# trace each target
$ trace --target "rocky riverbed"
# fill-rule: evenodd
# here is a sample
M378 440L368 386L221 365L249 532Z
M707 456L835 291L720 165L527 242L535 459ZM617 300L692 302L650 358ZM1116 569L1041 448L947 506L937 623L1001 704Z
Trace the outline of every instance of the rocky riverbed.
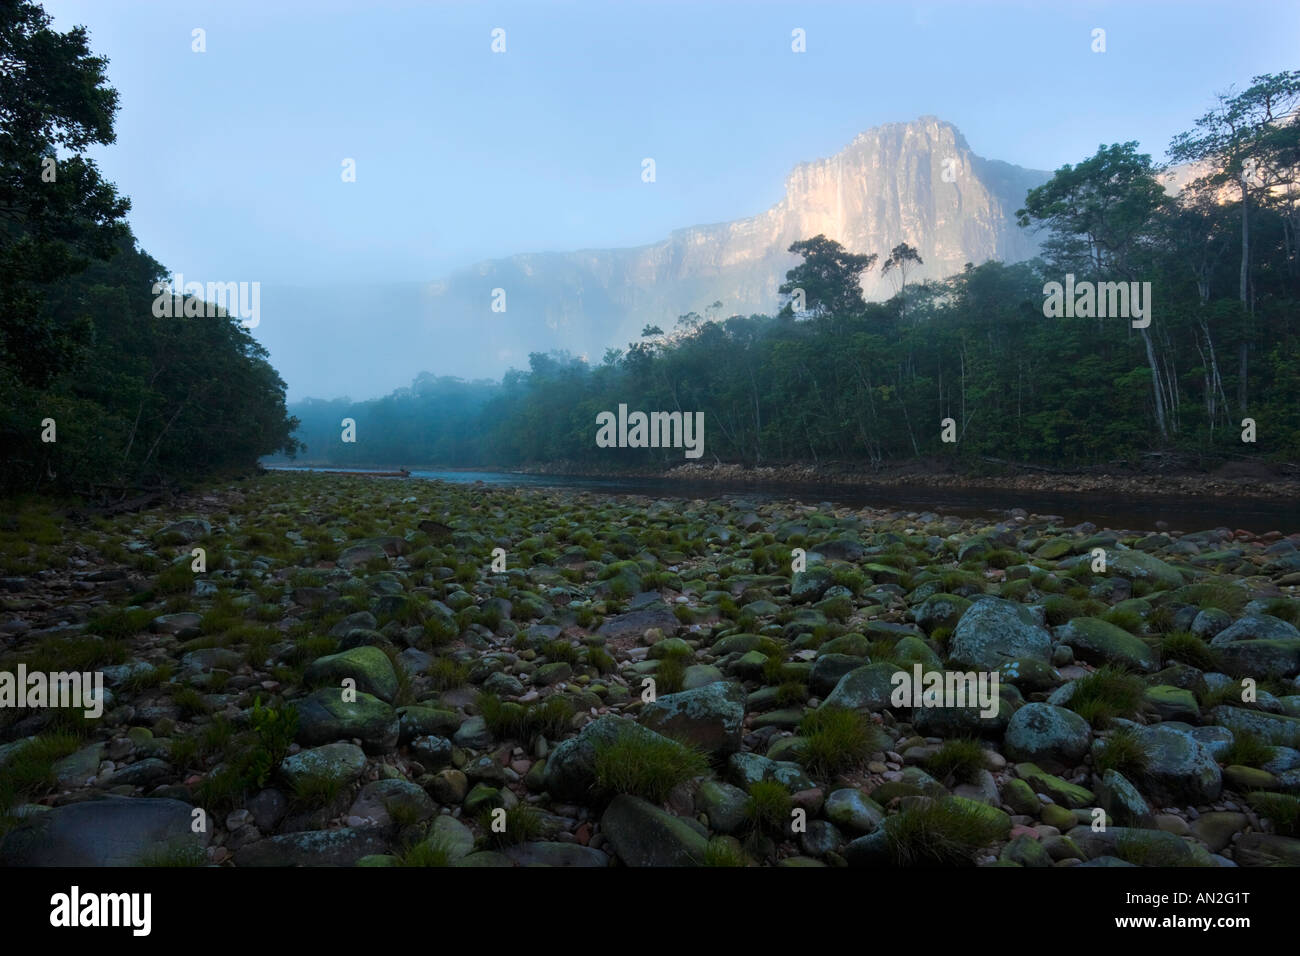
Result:
M1300 866L1300 536L1220 530L1131 534L1015 511L995 525L939 515L727 498L686 501L282 472L211 489L168 508L77 522L45 502L25 503L0 526L0 670L102 672L108 693L100 718L73 708L0 709L0 863L12 865L437 866L783 865ZM896 702L897 675L917 673L961 673L997 689L991 712L945 699Z

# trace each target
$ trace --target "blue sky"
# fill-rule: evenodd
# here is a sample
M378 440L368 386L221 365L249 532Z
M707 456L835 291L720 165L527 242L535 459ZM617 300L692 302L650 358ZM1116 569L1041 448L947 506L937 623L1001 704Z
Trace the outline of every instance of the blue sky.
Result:
M143 247L172 270L187 274L305 285L431 280L481 259L521 252L644 244L686 225L751 216L780 199L784 177L797 162L833 154L870 126L932 114L956 124L979 155L1046 170L1087 157L1102 143L1136 139L1159 160L1171 138L1212 105L1214 93L1261 73L1295 67L1300 8L1296 2L840 3L575 2L473 3L390 0L46 0L58 28L85 23L122 99L116 145L94 152L104 171L135 204L130 219ZM641 159L656 159L657 183L641 183ZM340 181L342 159L356 159L357 183ZM807 53L791 52L791 29L806 30ZM506 29L506 53L492 53L490 32ZM205 29L207 52L191 52L191 30ZM1090 33L1105 28L1107 52L1092 53Z

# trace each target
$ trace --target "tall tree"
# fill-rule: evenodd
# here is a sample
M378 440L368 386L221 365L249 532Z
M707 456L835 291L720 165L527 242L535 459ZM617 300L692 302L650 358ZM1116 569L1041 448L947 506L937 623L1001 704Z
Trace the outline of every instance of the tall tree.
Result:
M62 33L51 29L51 17L30 0L6 0L0 4L0 366L25 385L45 385L78 355L89 336L89 317L79 312L60 314L41 306L51 284L82 271L92 259L110 257L127 232L123 218L130 205L81 153L91 145L112 143L118 97L105 78L106 59L92 55L84 26Z
M1218 104L1195 122L1195 130L1176 135L1168 152L1175 162L1210 161L1213 169L1203 177L1212 186L1237 189L1240 206L1240 229L1239 302L1248 316L1252 309L1250 280L1252 205L1283 181L1295 181L1294 155L1300 136L1300 70L1255 76L1246 91L1218 94ZM1241 415L1247 414L1249 339L1244 337L1239 346L1238 403ZM1291 162L1278 162L1288 156Z
M816 315L827 314L842 317L860 314L866 306L861 287L861 277L877 262L877 254L861 255L847 252L840 243L821 234L810 239L796 241L788 249L805 260L787 273L786 281L777 290L784 296L793 296L796 289L802 289L806 309ZM780 314L788 317L793 314L792 303L787 301Z

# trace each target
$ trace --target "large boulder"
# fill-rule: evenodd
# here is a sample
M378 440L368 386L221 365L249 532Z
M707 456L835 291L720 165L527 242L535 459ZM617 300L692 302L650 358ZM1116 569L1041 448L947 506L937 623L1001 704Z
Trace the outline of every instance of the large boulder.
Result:
M1159 663L1157 653L1139 638L1107 621L1092 617L1079 617L1058 628L1056 634L1059 641L1072 649L1077 659L1094 664L1118 663L1129 668L1150 672L1155 670Z
M578 735L558 744L546 762L545 788L553 797L563 800L579 800L590 799L596 786L596 758L598 749L614 742L624 735L635 741L646 743L659 742L679 747L683 746L628 718L612 715L607 715L585 725Z
M374 696L388 703L392 703L398 691L398 680L389 657L379 648L372 646L359 646L334 654L317 658L306 670L303 677L309 686L331 685L341 688L343 679L355 680L355 689Z
M1051 636L1022 604L1000 598L989 597L976 600L962 616L951 638L948 649L950 662L957 667L991 671L1006 663L1025 657L1045 662L1050 661L1052 650Z
M357 692L355 701L345 702L339 689L319 689L298 703L299 724L296 741L308 747L340 740L360 739L367 753L390 753L396 748L400 729L399 716L387 703L367 693Z
M1007 756L1017 761L1035 763L1049 770L1071 768L1077 765L1088 750L1091 740L1091 729L1087 721L1072 711L1044 703L1027 703L1014 713L1007 726L1004 743Z
M746 694L741 684L716 682L696 689L661 696L641 709L639 723L661 734L690 743L709 753L726 755L740 750L744 719Z
M175 799L106 797L67 805L39 812L24 818L0 844L0 866L108 867L135 866L172 853L201 855L210 838L210 831L196 833L191 829L194 807Z
M688 866L702 864L708 845L708 839L683 819L672 815L640 798L620 794L613 799L601 818L601 829L618 857L626 866Z

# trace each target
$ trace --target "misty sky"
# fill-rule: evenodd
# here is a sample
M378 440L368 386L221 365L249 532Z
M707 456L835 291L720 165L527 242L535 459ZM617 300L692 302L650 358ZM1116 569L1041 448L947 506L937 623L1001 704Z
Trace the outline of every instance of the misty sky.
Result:
M129 219L144 249L186 279L260 280L265 290L259 335L289 383L289 398L378 395L410 381L372 368L354 383L313 380L310 363L289 360L272 311L300 309L287 287L310 288L310 308L365 326L363 289L432 280L482 259L522 252L639 245L659 240L675 228L754 215L780 199L785 175L796 163L836 153L863 129L931 113L958 126L977 155L1047 170L1088 157L1100 144L1135 139L1159 162L1171 138L1212 105L1214 94L1257 74L1295 68L1300 6L1296 2L842 3L564 2L464 3L387 0L44 0L59 30L85 23L121 97L117 144L92 152L104 172L134 203ZM447 355L429 355L424 368L455 375ZM806 30L807 53L791 53L791 29ZM656 159L657 183L641 182L641 159ZM340 181L342 159L356 159L357 182ZM506 29L506 53L491 52L491 30ZM1090 51L1094 27L1106 29L1106 53ZM191 30L205 29L207 52L193 53Z

